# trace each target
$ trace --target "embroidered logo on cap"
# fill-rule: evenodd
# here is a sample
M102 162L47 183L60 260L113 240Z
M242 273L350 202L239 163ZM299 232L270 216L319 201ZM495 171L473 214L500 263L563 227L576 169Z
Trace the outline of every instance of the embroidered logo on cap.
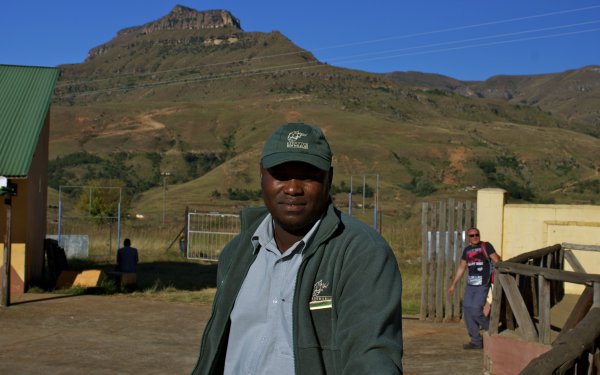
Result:
M287 143L287 148L296 148L307 149L309 148L308 143L304 142L298 142L298 140L302 137L307 136L307 134L301 132L296 130L289 133L287 137L288 142Z

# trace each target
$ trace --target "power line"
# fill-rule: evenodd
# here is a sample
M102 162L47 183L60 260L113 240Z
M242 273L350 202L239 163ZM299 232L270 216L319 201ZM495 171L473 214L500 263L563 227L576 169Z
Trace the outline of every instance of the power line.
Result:
M360 62L371 61L401 57L419 55L443 52L466 49L483 47L504 44L551 38L565 36L587 33L596 32L600 31L600 28L592 29L577 31L539 36L517 39L500 41L463 46L449 48L445 48L427 51L409 53L379 57L367 59L344 61L347 63L352 62Z
M117 87L66 94L57 96L57 98L63 98L75 96L89 95L98 93L128 91L138 89L177 84L194 83L218 80L232 78L239 78L259 75L279 73L325 66L322 62L311 62L290 64L264 68L241 72L226 73L219 75L205 75L193 77L188 77L180 79L122 87ZM600 28L546 35L524 38L461 46L409 53L345 61L346 63L372 61L401 57L427 54L482 47L527 41L543 39L594 32L600 31Z
M239 78L267 74L271 74L326 66L318 61L312 61L306 62L274 66L244 71L229 72L220 74L216 74L189 76L183 78L142 84L124 87L116 87L65 94L57 96L59 98L87 95L110 92L118 92L169 85L204 82L232 78ZM365 54L339 58L336 61L340 60L346 63L371 61L401 57L428 54L458 50L483 47L504 44L559 37L600 31L600 28L591 29L514 39L445 48L440 48L431 50L382 56L360 59L346 59L377 54L424 48L461 43L513 35L570 27L574 25L565 25L561 27L547 28L521 32L510 33L493 36L474 38L458 41L434 44L397 50L392 50L370 54ZM599 23L600 21L592 21L587 23L575 24L577 25Z
M561 11L552 12L535 15L514 18L503 20L474 24L424 32L408 34L404 35L377 39L360 42L357 42L326 47L312 49L312 51L318 51L337 48L353 47L353 46L376 43L393 40L403 39L430 35L464 30L486 26L498 25L512 22L528 20L570 13L593 9L600 8L600 5L596 6L592 6Z
M67 81L59 83L56 88L58 88L70 85L74 83L79 84L104 81L131 76L139 77L151 75L157 75L181 71L235 64L252 62L272 58L302 54L302 53L323 51L361 45L372 44L394 40L405 39L416 37L457 31L521 21L579 12L600 8L600 5L539 14L496 21L460 26L404 35L338 45L313 49L309 51L304 50L256 57L239 60L206 64L180 68L169 69L150 72L138 73L127 73L100 78L82 81ZM449 42L445 44L459 43L457 42ZM350 57L341 57L337 59L344 59ZM427 48L425 47L413 47L416 48Z
M58 98L87 95L101 93L105 93L128 91L136 89L179 84L193 83L220 80L223 79L247 77L258 75L278 73L289 71L305 69L313 67L321 67L325 65L317 61L308 62L289 64L252 70L241 72L223 73L219 75L204 75L188 77L166 81L156 82L130 86L126 87L116 87L86 91L75 93L71 93L55 96Z
M377 55L419 49L443 46L475 41L493 39L512 36L555 30L600 23L600 20L594 20L575 24L571 24L523 31L500 34L493 35L459 40L446 42L428 44L419 46L410 47L399 49L388 50L340 57L341 59L359 57ZM509 42L517 42L522 40L520 39L514 39ZM444 51L446 50L433 50L430 52ZM555 34L548 37L560 35L561 34ZM338 61L335 57L333 61ZM596 29L592 29L594 32ZM523 40L529 40L527 39L521 39Z
M432 53L449 51L459 49L465 49L517 42L571 35L598 31L600 29L589 29L580 31L517 39L464 46L452 48L437 49L421 52L391 55L367 59L351 60L356 57L378 55L409 50L428 48L436 46L449 45L471 41L482 40L526 33L539 32L540 30L503 34L477 38L418 46L402 49L390 50L372 53L339 57L332 61L353 62L359 62L386 59L397 57ZM279 71L297 70L295 69L288 69L289 66L308 66L318 64L318 61L310 62L298 63L261 68L248 71L229 72L216 75L212 74L196 76L188 76L181 79L138 85L130 86L123 88L111 88L99 90L91 90L86 93L117 90L124 91L133 89L168 84L215 80L217 79L243 77L244 76L269 73L275 73ZM599 21L589 22L592 23L598 23Z

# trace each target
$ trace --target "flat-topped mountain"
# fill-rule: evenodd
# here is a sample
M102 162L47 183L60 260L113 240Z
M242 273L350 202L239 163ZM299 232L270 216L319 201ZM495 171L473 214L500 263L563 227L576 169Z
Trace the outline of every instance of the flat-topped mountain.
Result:
M228 11L199 11L177 5L166 17L120 31L113 39L91 50L89 59L80 64L63 65L52 110L50 186L85 185L89 180L110 178L123 182L145 212L161 211L161 173L168 170L170 191L178 199L168 207L181 211L187 204L231 207L258 203L255 192L259 190L257 167L262 143L274 128L287 121L303 121L321 126L332 143L338 204L344 206L352 175L380 175L380 203L387 209L409 217L416 201L432 196L472 197L476 188L496 186L508 189L512 198L540 202L590 202L597 198L600 188L600 149L598 81L597 66L548 75L492 78L484 82L464 82L448 77L415 72L383 75L325 65L279 32L247 32L241 29L240 21Z
M140 26L130 27L119 31L116 37L111 42L101 45L90 50L86 62L104 54L113 47L138 36L148 35L159 32L182 30L208 30L219 29L234 36L237 32L242 31L240 21L232 15L229 11L223 10L215 10L199 11L180 5L176 5L169 14L159 19ZM188 41L177 40L179 43Z

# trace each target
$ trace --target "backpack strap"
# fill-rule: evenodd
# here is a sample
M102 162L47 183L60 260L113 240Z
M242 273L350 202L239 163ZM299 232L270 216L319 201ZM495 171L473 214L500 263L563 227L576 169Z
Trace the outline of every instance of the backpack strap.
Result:
M494 283L494 266L493 262L489 257L486 247L486 242L482 241L481 244L481 248L490 265L490 270L489 283L492 284Z

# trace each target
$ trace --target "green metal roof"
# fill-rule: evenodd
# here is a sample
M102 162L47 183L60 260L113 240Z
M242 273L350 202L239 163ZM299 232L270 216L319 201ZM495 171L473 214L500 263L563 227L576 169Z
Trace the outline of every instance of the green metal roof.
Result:
M27 177L31 163L51 100L55 85L59 75L59 69L55 68L5 65L0 64L0 175L7 177Z

